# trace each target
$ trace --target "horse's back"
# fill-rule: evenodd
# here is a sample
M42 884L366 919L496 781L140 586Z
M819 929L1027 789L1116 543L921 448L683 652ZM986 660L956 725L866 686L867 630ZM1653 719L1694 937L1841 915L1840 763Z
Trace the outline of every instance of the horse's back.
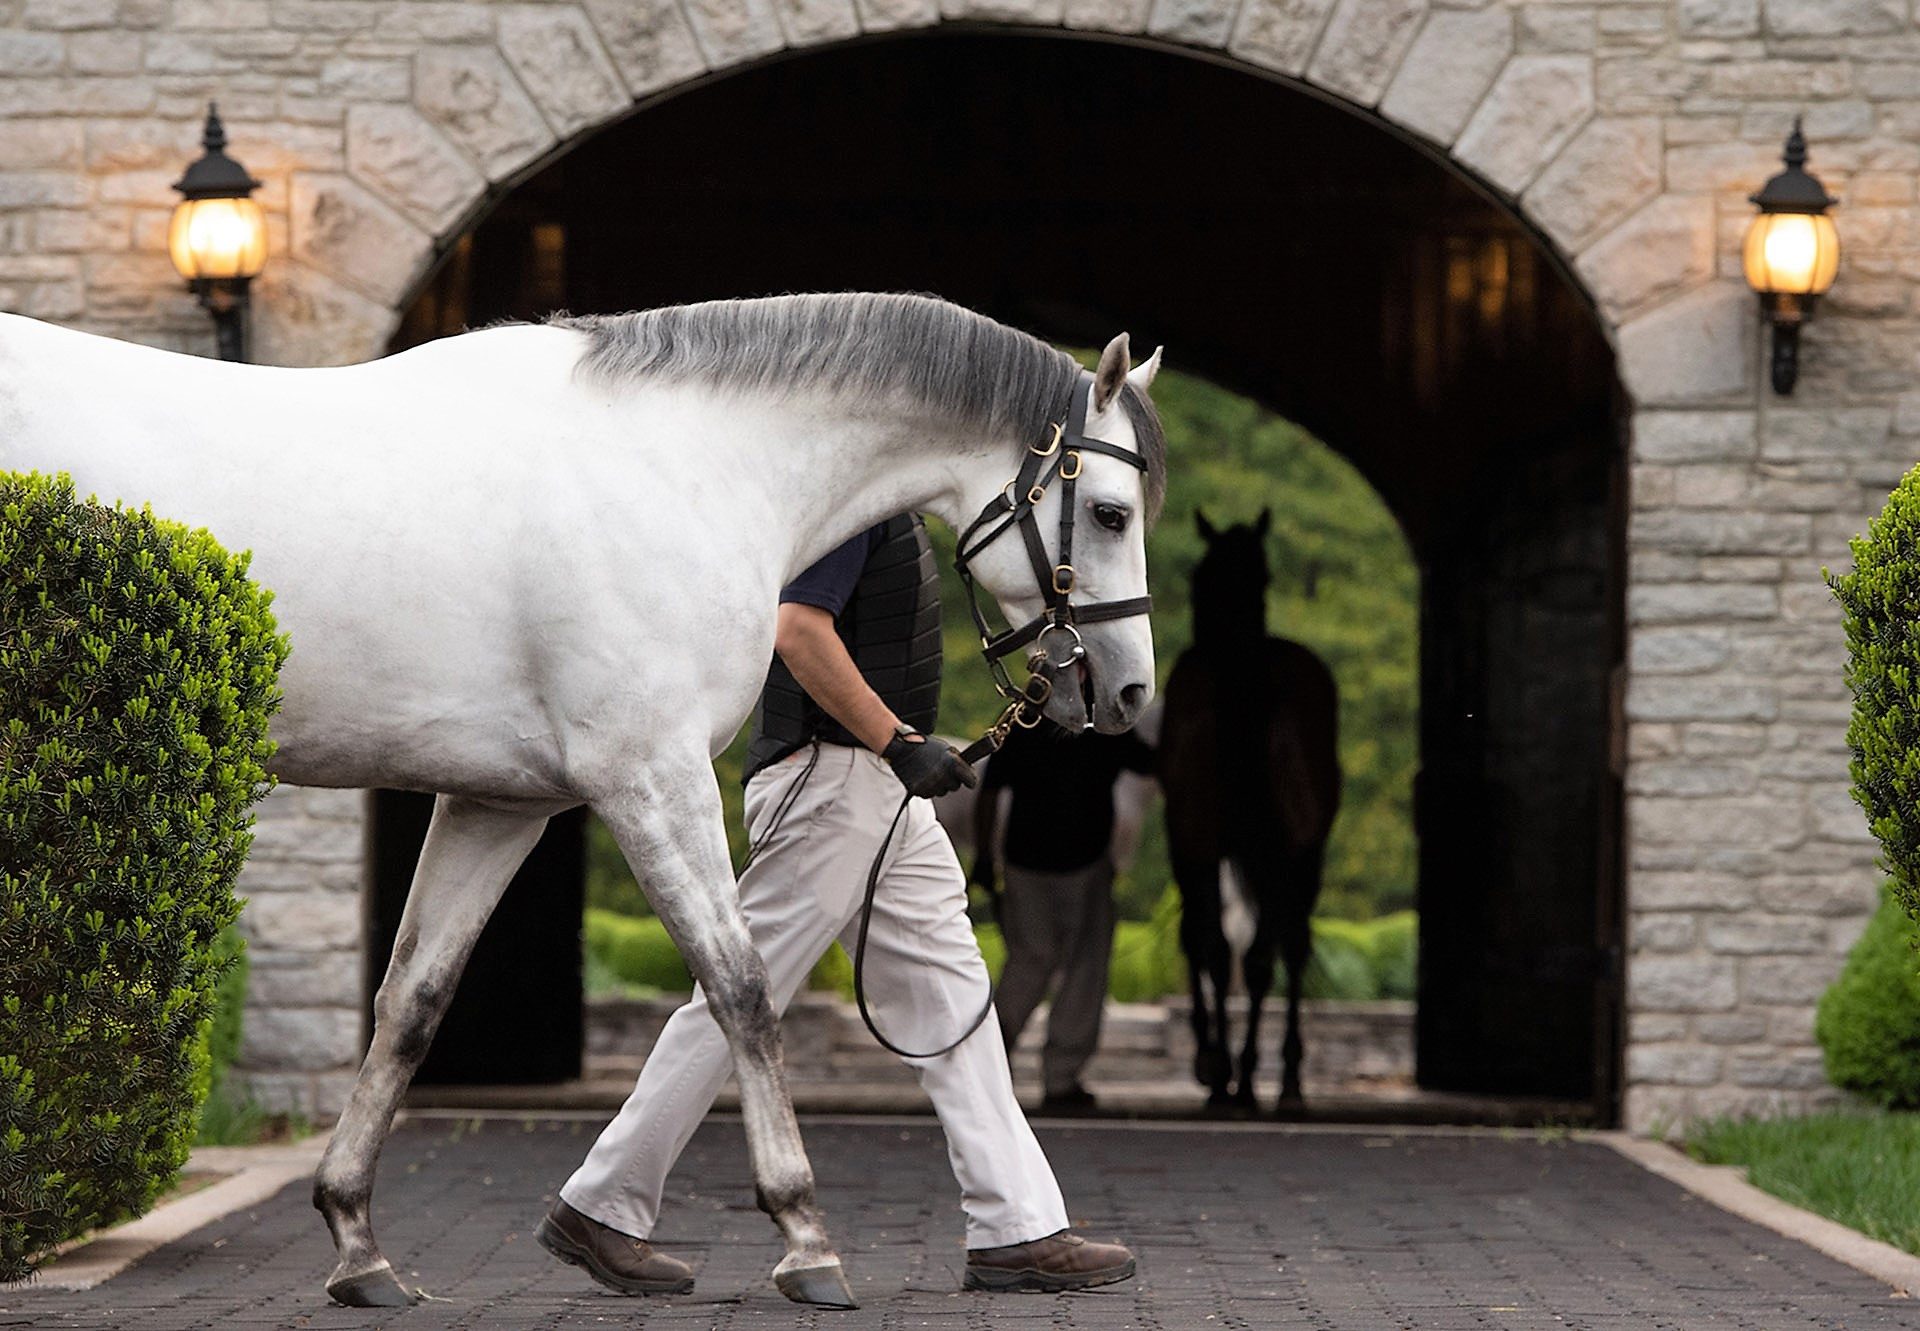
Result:
M228 549L252 551L252 574L275 592L274 613L295 647L281 677L287 701L275 723L282 777L299 783L423 785L482 793L550 793L567 759L553 710L588 705L557 685L589 676L573 667L628 634L623 605L653 583L635 574L684 532L671 525L673 476L633 464L636 442L599 400L573 382L581 335L532 325L467 334L364 365L309 370L237 365L117 341L17 317L0 317L0 469L69 473L81 494L151 506L158 515L209 529ZM654 686L639 662L622 688ZM590 520L619 504L633 521Z

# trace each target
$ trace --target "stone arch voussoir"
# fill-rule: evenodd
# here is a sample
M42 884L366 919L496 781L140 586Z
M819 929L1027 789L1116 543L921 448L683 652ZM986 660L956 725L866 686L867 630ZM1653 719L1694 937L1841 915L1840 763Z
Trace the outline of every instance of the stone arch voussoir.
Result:
M1619 347L1629 388L1644 370L1657 398L1671 374L1659 365L1674 345L1704 327L1735 335L1715 271L1711 196L1662 196L1660 120L1653 116L1596 117L1594 61L1580 53L1517 53L1512 8L1431 9L1427 0L584 0L579 4L507 4L495 8L491 41L423 44L412 57L409 101L353 105L346 116L344 171L297 174L289 194L290 266L275 279L277 301L263 304L262 354L280 360L318 347L302 326L326 324L332 357L377 356L432 261L498 193L565 146L631 113L637 103L787 50L951 22L1024 24L1160 41L1227 57L1355 105L1434 147L1497 194L1565 256ZM1654 272L1648 239L1679 268Z

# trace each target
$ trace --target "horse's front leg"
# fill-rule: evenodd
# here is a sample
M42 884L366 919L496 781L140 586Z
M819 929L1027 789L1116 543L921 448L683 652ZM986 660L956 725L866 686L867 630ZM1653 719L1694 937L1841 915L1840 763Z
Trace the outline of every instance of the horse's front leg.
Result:
M474 944L509 882L542 833L547 816L504 810L453 797L439 796L405 908L386 975L376 996L374 1038L315 1177L314 1200L334 1236L339 1262L326 1287L331 1297L350 1306L401 1306L411 1301L375 1243L370 1221L370 1200L377 1160L401 1097L427 1051Z
M1195 1041L1194 1074L1198 1082L1209 1090L1209 1104L1217 1106L1228 1102L1232 1071L1232 1059L1228 1042L1227 988L1230 982L1230 956L1223 941L1191 937L1186 945L1191 984L1191 1023Z
M1274 979L1273 945L1264 938L1258 938L1242 959L1241 968L1248 999L1247 1024L1237 1071L1236 1102L1251 1109L1256 1102L1254 1082L1259 1059L1259 1036L1263 1006Z
M792 1301L849 1309L856 1306L815 1201L814 1181L784 1077L778 1019L771 1002L766 969L752 942L741 910L729 859L717 782L703 751L696 749L683 761L654 761L630 786L594 800L594 808L608 826L707 999L709 1009L731 1046L760 1206L780 1228L788 1250L774 1272L776 1286Z

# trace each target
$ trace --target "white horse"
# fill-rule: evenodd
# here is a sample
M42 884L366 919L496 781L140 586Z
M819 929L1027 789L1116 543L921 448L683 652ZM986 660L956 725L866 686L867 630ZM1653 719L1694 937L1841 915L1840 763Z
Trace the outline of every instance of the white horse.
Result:
M302 370L235 365L162 352L0 314L0 469L70 472L80 492L141 504L247 549L294 649L283 673L277 776L296 785L415 788L439 796L388 969L376 998L373 1042L316 1176L315 1196L339 1251L328 1293L357 1306L407 1301L373 1236L368 1213L378 1153L481 928L550 815L585 802L606 822L711 1003L732 1047L759 1199L786 1239L775 1283L796 1301L851 1305L788 1096L764 970L739 912L711 759L735 734L765 680L779 587L831 548L892 514L921 509L959 529L1000 495L1023 452L1054 435L1085 372L1040 341L929 297L847 294L730 302L470 332L358 367ZM1146 393L1159 357L1131 370L1124 334L1106 347L1091 385L1086 432L1144 456L1146 472L1089 450L1078 483L1075 600L1145 595L1144 531L1164 485L1164 445ZM1149 624L1143 616L1085 626L1083 662L1062 668L1045 710L1062 725L1121 731L1150 701L1154 676ZM972 569L1016 621L1044 606L1019 539L981 551ZM1061 485L1036 510L1044 531L1056 529Z

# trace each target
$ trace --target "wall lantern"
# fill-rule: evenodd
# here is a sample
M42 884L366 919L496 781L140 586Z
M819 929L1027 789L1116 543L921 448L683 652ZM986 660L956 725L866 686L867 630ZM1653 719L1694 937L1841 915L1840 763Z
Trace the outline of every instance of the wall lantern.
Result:
M1791 394L1797 375L1798 342L1801 325L1812 316L1815 303L1832 286L1838 268L1839 244L1834 222L1826 211L1837 202L1814 176L1803 170L1808 152L1798 116L1782 153L1786 170L1772 177L1750 200L1760 210L1751 222L1744 242L1743 263L1748 284L1758 293L1763 313L1772 328L1771 380L1776 394Z
M245 321L249 281L263 269L267 251L266 224L261 206L250 196L260 183L224 151L228 139L214 105L210 103L203 136L203 155L191 164L174 188L184 196L172 215L168 241L172 262L214 321L219 357L231 361L244 361Z

